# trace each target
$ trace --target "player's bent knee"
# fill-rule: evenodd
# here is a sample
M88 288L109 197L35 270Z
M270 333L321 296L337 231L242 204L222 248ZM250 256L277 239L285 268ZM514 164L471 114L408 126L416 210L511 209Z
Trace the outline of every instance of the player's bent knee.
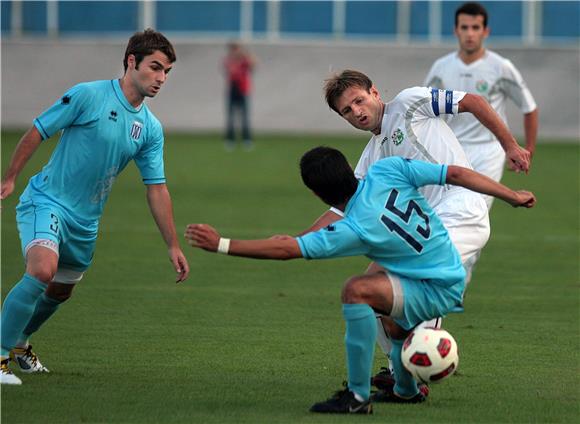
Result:
M363 289L364 287L363 280L360 276L356 276L348 279L344 285L342 291L341 298L343 303L363 303Z
M58 263L58 246L51 240L44 240L38 239L33 241L25 248L26 264L26 272L35 278L47 284L52 281L57 271Z
M54 277L56 270L53 271L50 267L38 267L28 268L27 266L27 273L35 278L40 281L46 284L50 283Z

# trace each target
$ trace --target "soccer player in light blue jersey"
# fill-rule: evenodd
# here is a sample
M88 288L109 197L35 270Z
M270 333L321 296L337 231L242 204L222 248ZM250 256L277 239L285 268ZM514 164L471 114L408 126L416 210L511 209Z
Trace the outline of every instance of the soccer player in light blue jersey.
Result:
M384 314L393 342L391 352L396 384L390 393L382 393L382 402L417 403L425 400L411 374L404 369L401 360L402 343L411 330L422 322L445 314L461 302L466 273L458 253L441 221L418 190L421 186L453 184L497 197L515 206L532 207L535 203L535 195L526 191L514 191L465 167L430 163L393 157L380 160L370 167L365 179L359 181L343 155L338 150L320 146L302 156L300 166L303 181L323 202L343 212L345 218L322 229L299 237L281 236L260 240L232 240L220 237L216 230L205 224L189 224L184 235L191 245L213 252L263 259L318 259L364 255L382 266L382 271L351 277L342 288L342 312L347 325L345 338L348 370L348 386L329 399L312 406L311 411L319 413L371 413L370 381L377 330L376 312Z
M21 380L8 368L11 357L24 373L49 372L39 361L28 340L56 311L71 295L74 287L91 264L97 236L99 220L115 179L131 160L135 161L147 190L147 200L152 214L167 246L170 259L177 274L177 282L185 281L189 272L189 266L179 244L174 225L171 199L166 184L163 159L164 136L161 124L144 103L145 97L154 97L164 84L176 58L173 46L161 33L149 29L132 35L128 43L123 62L125 72L121 79L81 83L68 90L57 102L36 118L17 146L1 184L1 198L5 199L13 192L18 175L40 144L62 130L60 140L47 164L29 182L21 196L17 209L17 221L26 268L25 273L4 299L1 318L1 384L21 384Z

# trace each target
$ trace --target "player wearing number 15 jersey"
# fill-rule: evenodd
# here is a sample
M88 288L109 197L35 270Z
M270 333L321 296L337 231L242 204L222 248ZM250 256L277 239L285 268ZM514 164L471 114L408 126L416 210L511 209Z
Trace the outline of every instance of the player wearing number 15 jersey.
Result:
M299 237L281 236L258 240L232 240L221 238L216 230L205 224L188 224L185 236L192 245L209 251L262 259L321 259L348 256L364 255L383 266L382 271L351 277L344 285L341 296L343 316L346 322L346 346L348 370L348 386L326 401L314 404L310 411L318 413L371 413L370 381L377 330L375 311L383 313L393 340L391 352L395 374L395 385L384 401L403 403L416 403L426 400L410 373L403 368L400 357L403 340L417 324L448 312L461 301L465 274L460 257L441 221L417 190L419 186L453 184L499 197L515 206L531 207L536 202L533 193L515 192L488 178L462 167L442 165L393 157L381 160L370 167L365 179L357 180L345 157L337 149L318 147L304 154L300 162L303 183L325 203L345 213L345 218L317 231Z
M471 168L470 164L456 137L443 118L465 112L470 112L491 127L505 150L511 166L516 170L527 171L529 164L529 153L520 147L500 118L482 97L458 91L432 89L425 87L415 87L404 90L389 102L383 102L378 89L367 75L355 70L345 70L326 80L324 90L327 103L330 107L355 128L371 132L372 136L362 154L355 171L357 178L363 178L372 164L385 157L396 156L441 164L451 164ZM438 215L446 228L453 243L459 253L470 281L471 268L489 237L489 221L485 202L479 194L470 192L462 188L445 185L441 187L424 187L421 191L428 203ZM331 209L323 214L307 231L314 231L340 219L342 212ZM390 350L390 343L385 331L379 331L379 343L386 355ZM372 262L367 272L376 272L381 266ZM440 326L440 319L423 324L429 326Z

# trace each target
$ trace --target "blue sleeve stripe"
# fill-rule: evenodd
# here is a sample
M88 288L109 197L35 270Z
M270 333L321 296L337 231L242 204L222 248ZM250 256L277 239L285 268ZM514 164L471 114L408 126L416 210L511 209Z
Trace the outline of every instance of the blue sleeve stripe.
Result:
M167 181L166 180L165 178L155 178L145 179L144 177L143 182L143 183L147 185L156 184L163 184Z
M36 119L35 118L34 123L36 127L39 131L40 132L43 139L44 140L50 138L50 137L38 119Z
M452 114L453 112L453 91L451 90L446 90L445 97L445 113L448 114Z
M433 111L435 115L435 116L439 116L439 108L438 97L439 97L438 93L438 89L434 88L431 91L431 102Z
M441 169L440 180L440 185L444 185L446 183L446 179L448 166L446 165L442 165Z

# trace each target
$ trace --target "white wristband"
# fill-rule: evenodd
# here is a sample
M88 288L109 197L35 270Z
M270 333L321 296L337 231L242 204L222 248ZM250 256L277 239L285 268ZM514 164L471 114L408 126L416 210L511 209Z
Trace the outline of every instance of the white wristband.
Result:
M344 217L344 212L334 207L330 207L330 211L342 217Z
M217 253L228 254L231 240L227 238L220 238L217 250Z

